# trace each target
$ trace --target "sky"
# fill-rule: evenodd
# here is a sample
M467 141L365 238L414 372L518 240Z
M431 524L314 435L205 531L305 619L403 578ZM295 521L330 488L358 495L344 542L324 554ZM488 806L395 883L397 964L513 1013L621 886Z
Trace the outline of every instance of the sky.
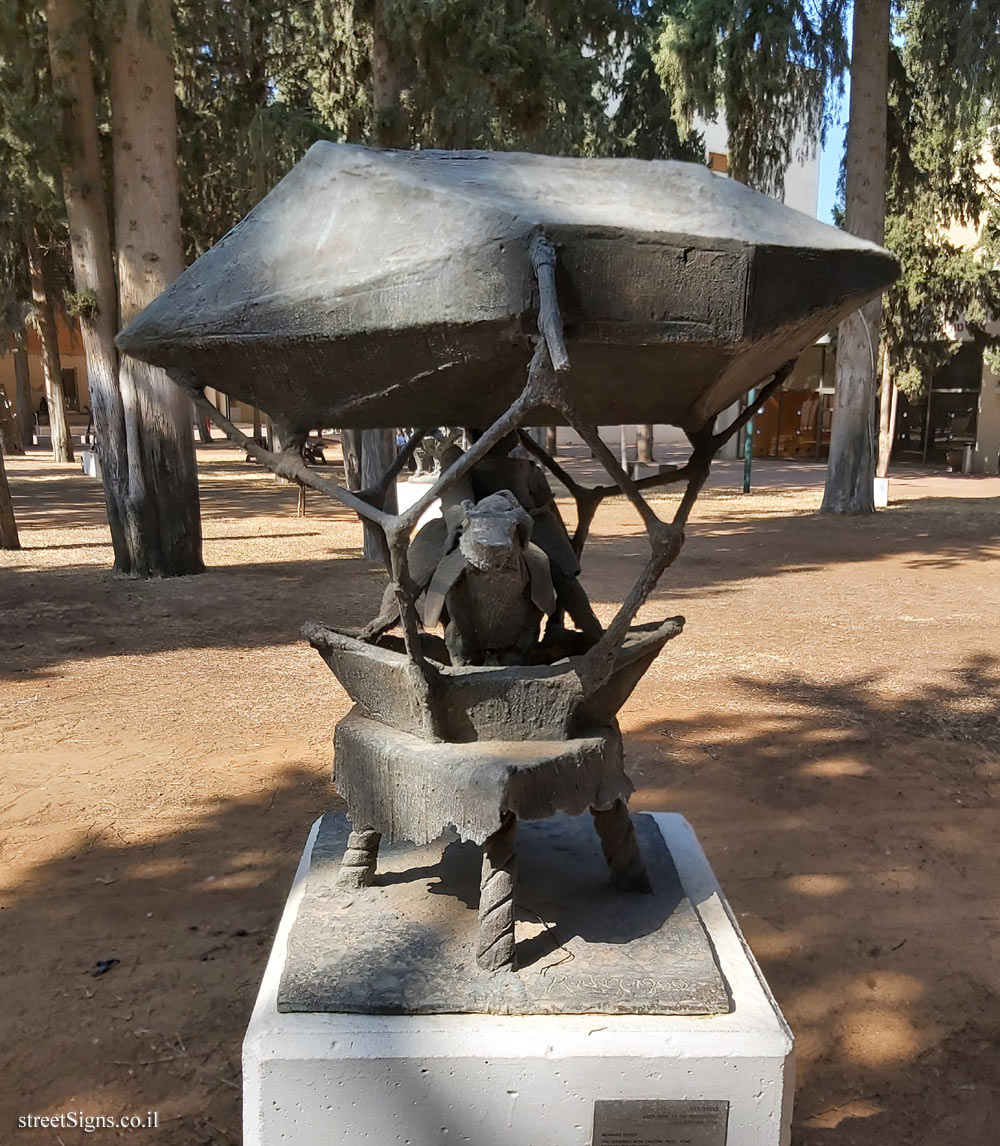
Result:
M834 113L835 117L834 122L829 131L820 155L817 216L820 221L833 223L833 209L836 203L838 178L844 151L849 100L846 92Z
M850 78L849 72L845 76L845 88L843 97L830 96L833 122L828 132L826 142L822 149L820 159L817 218L821 221L833 223L833 209L836 203L838 178L845 147L847 122L849 110ZM849 7L845 29L848 45L852 42L853 6Z

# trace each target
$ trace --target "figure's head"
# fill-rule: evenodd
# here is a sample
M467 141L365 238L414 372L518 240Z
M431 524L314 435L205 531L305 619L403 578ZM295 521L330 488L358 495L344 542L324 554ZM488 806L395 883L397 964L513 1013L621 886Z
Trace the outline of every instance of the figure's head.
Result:
M502 569L508 562L519 558L531 537L532 519L509 490L502 490L475 503L467 500L463 504L465 519L460 538L460 549L467 562L479 571Z

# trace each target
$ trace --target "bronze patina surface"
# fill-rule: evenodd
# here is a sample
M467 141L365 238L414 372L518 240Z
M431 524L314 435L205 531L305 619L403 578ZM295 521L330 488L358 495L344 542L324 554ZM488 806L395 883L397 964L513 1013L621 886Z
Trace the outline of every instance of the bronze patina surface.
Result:
M266 411L294 435L319 426L488 425L510 405L522 388L540 299L528 247L531 234L542 230L558 252L556 279L578 415L593 424L666 422L696 429L824 333L895 276L895 262L888 253L694 164L665 161L585 159L480 151L389 151L321 142L230 232L137 317L118 338L122 350L193 377ZM565 423L563 412L549 408L534 414L535 424Z
M696 1013L722 1006L722 987L693 911L680 894L655 826L632 824L617 713L663 646L683 630L683 617L637 624L639 612L681 550L692 509L716 455L785 384L801 351L892 280L899 269L891 254L693 164L479 152L387 151L320 142L245 219L118 335L122 351L165 367L203 413L274 473L335 498L377 531L389 577L378 615L356 634L311 621L302 630L356 703L336 731L336 778L354 829L326 828L317 859L340 848L340 864L318 863L294 941L283 997L288 1006L365 1010L612 1011ZM627 497L642 523L650 553L606 628L579 578L589 530L603 499ZM367 490L348 490L316 470L312 428L416 427L395 459ZM644 477L631 477L600 436L598 425L625 423L675 423L691 442L686 464ZM613 481L611 485L583 486L524 428L572 425ZM449 426L436 480L402 513L391 512L393 483L434 426ZM276 427L267 446L249 438L207 399L209 385L266 411ZM481 848L478 897L468 850L431 844L448 825ZM684 483L667 521L643 496L644 489ZM569 534L544 471L561 483L576 502L576 524ZM518 947L515 927L519 911L548 925ZM590 810L592 833L565 819L538 827L538 819ZM716 417L752 389L752 402L720 428ZM528 861L518 884L518 821L525 825ZM547 942L566 956L534 972ZM379 849L403 840L425 847L401 853ZM442 519L417 526L436 502Z
M290 934L279 998L279 1010L387 1014L489 1013L502 1014L718 1014L732 1010L727 988L702 923L684 892L655 820L645 814L633 816L652 884L651 895L624 895L607 881L607 868L588 815L519 823L521 874L518 913L517 971L502 976L475 967L480 849L448 838L423 847L384 846L379 857L379 873L373 886L348 890L337 877L349 829L344 817L332 813L323 816L298 916Z

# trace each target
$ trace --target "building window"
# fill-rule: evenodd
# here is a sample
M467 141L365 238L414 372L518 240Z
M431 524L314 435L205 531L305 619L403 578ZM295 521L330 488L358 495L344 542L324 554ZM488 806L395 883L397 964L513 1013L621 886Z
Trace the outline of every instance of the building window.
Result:
M727 174L729 169L728 166L728 157L726 153L709 152L708 159L708 166L714 172L722 174Z

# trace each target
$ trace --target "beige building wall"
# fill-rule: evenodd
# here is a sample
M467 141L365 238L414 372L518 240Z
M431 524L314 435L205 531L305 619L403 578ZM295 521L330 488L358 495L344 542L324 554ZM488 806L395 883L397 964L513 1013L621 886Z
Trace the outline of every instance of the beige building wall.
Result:
M785 173L783 202L787 206L815 218L817 213L820 157L818 149L810 149L803 134L799 133L796 137L792 149L793 161ZM715 120L709 121L697 118L693 127L702 134L707 155L719 155L728 157L728 129L721 112Z
M253 406L227 397L223 392L209 386L205 386L205 397L223 414L236 424L253 423Z
M14 359L12 354L7 354L0 358L0 383L8 399L12 404L15 400L15 391L16 383L14 367Z
M74 422L79 420L77 415L90 411L90 399L85 356L78 326L75 321L67 321L61 313L55 314L60 363L62 370L75 370L75 400L70 406L70 417ZM45 391L40 341L37 332L29 326L26 332L26 351L31 394L31 408L33 413L37 411ZM0 343L0 381L9 400L14 403L16 389L14 355Z
M60 360L63 370L74 369L76 373L76 390L77 394L76 411L90 411L90 401L85 357L81 355L60 353ZM27 355L31 393L31 411L36 412L45 390L43 369L41 359L38 355L30 353ZM15 400L16 384L13 355L8 353L0 357L0 384L12 404Z

